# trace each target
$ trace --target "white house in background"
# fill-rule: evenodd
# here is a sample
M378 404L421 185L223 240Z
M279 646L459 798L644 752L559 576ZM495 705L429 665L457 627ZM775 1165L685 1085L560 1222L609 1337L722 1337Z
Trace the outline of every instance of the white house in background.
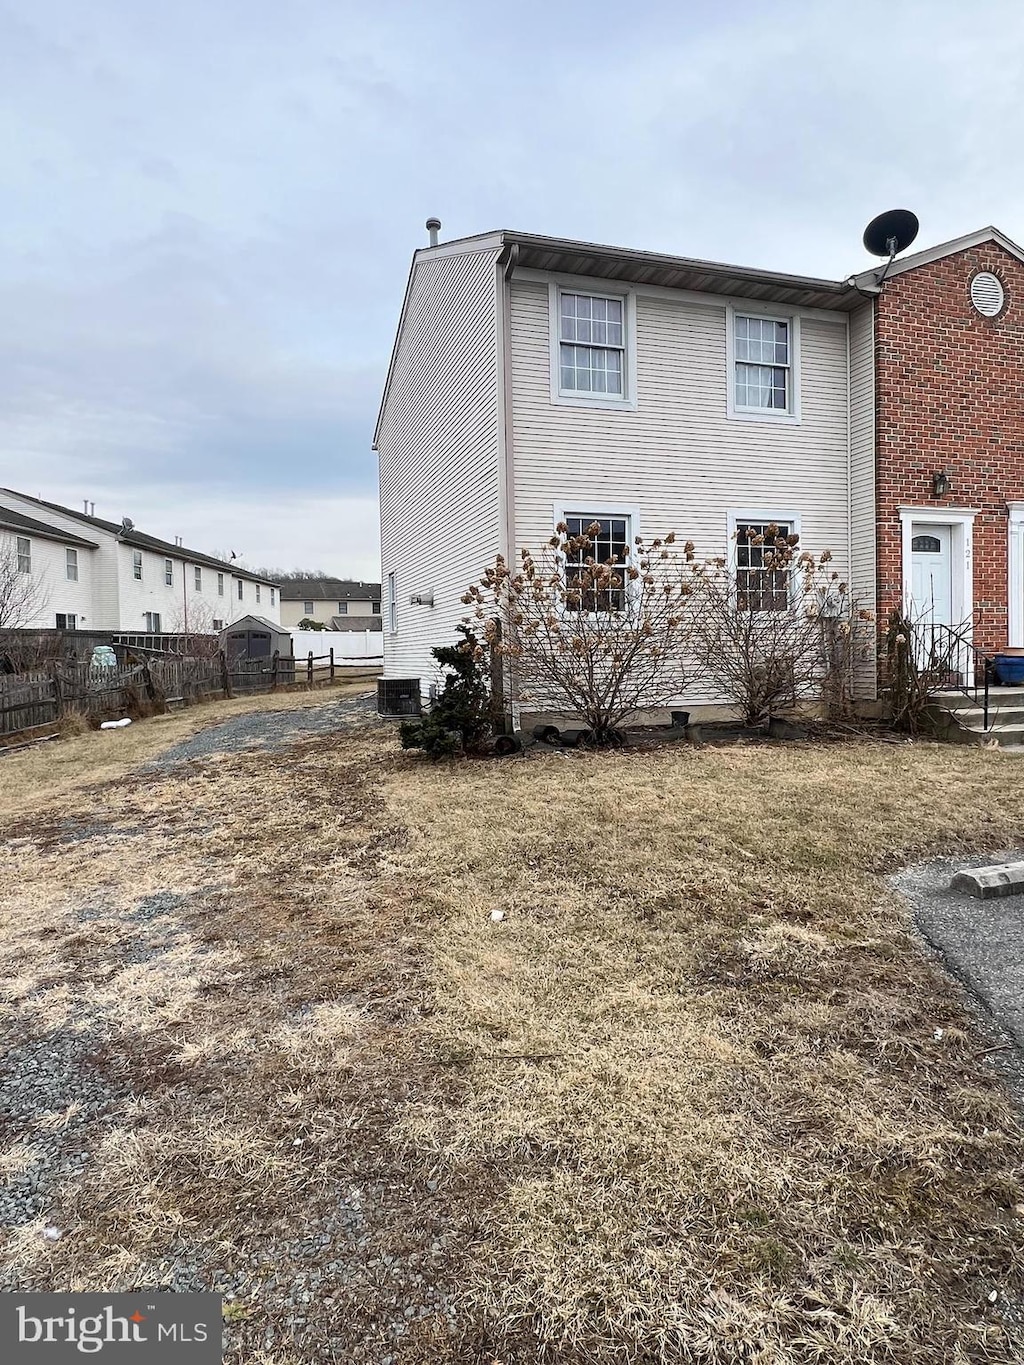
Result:
M277 584L238 566L140 532L128 518L116 523L7 489L0 489L0 542L6 552L16 557L19 571L31 575L38 584L35 616L24 626L146 635L219 630L244 616L256 614L276 624L280 622L280 596Z
M504 231L424 247L414 255L374 441L379 452L385 677L434 679L430 647L451 641L466 610L459 598L499 553L516 563L520 547L542 547L562 519L574 530L598 520L604 529L600 553L672 530L695 541L700 556L727 553L737 528L779 523L811 550L830 549L836 569L866 599L874 594L873 411L871 297L848 284ZM723 699L694 695L691 704Z

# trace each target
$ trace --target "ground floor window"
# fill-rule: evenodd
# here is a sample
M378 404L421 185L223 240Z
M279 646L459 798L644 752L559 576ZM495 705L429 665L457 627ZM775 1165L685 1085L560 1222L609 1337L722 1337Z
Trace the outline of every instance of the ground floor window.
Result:
M735 584L739 609L758 612L787 610L790 604L792 581L792 563L780 563L781 559L796 532L793 518L783 519L735 517Z
M67 630L74 631L77 627L77 615L70 613L56 613L56 628L59 630Z
M147 633L156 634L161 633L161 620L160 613L154 612L145 612L145 628Z
M567 585L579 580L585 573L587 560L592 559L600 565L612 561L622 566L622 586L591 591L586 594L583 605L586 611L620 611L625 603L625 570L631 542L631 520L629 515L611 515L580 511L562 514L569 539L585 537L591 542L568 555L565 568Z

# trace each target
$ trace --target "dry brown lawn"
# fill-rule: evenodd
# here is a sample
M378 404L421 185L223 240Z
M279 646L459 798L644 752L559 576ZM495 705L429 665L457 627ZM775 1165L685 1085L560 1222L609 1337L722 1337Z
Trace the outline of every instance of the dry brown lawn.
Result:
M4 1132L4 1168L16 1177L63 1124L82 1157L10 1233L5 1258L11 1283L27 1287L219 1286L232 1296L227 1359L276 1365L392 1360L398 1365L654 1362L941 1365L1020 1360L1011 1309L1024 1298L1022 1127L992 1065L991 1042L923 948L883 872L929 851L998 849L1022 838L1016 759L993 752L882 744L555 754L434 767L398 750L392 732L375 727L296 744L286 755L230 754L154 774L138 767L200 713L131 728L117 754L99 734L0 760L6 836L0 979L12 1046L98 1029L88 1064L111 1098L77 1128L58 1103ZM139 922L139 909L171 894L173 910ZM55 1244L39 1235L51 1219L67 1231Z

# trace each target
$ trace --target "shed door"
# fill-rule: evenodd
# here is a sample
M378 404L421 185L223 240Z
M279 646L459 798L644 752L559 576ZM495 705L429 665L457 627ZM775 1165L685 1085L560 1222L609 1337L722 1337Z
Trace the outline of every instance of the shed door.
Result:
M914 618L923 618L928 625L952 625L952 577L951 528L947 525L915 523L913 524L911 585Z

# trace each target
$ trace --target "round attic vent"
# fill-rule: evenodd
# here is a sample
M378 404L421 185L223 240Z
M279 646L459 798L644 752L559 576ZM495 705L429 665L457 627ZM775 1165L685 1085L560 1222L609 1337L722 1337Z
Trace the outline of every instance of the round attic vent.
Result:
M988 272L983 272L974 276L970 285L970 294L973 305L979 313L986 317L995 317L1003 308L1005 295L1002 284L996 275Z

